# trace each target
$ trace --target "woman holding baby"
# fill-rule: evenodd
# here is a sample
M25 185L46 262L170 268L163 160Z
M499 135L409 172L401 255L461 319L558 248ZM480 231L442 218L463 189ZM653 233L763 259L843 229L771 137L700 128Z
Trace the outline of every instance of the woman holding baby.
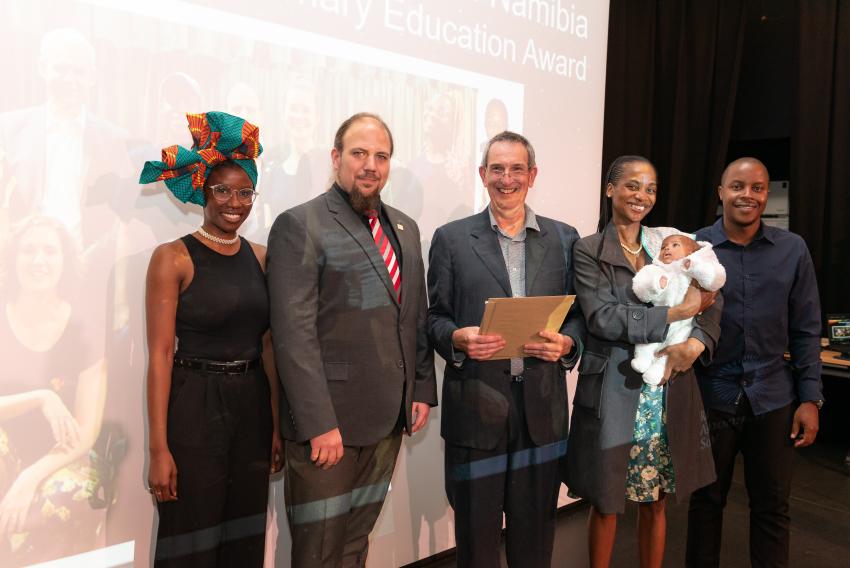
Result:
M679 231L643 227L641 223L656 202L658 187L655 167L641 156L621 156L612 163L608 171L598 233L577 241L574 251L577 297L587 322L587 335L580 365L566 461L565 481L571 493L592 503L588 525L590 560L591 567L608 567L616 533L617 513L624 513L625 498L639 503L638 534L640 567L661 567L666 536L665 499L671 493L679 500L716 478L700 392L691 367L698 358L708 361L718 340L722 299L699 289L686 285L682 302L670 307L645 303L633 291L633 280L637 272L659 255L663 238ZM689 337L657 351L668 358L660 384L653 384L632 368L635 346L663 342L673 324L693 319Z

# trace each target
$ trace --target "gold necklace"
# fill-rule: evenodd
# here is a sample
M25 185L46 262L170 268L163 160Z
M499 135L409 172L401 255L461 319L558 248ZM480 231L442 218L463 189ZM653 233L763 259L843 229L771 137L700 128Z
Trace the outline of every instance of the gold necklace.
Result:
M642 247L639 243L639 245L634 251L621 242L620 243L621 247L632 255L634 256L638 256L640 254Z

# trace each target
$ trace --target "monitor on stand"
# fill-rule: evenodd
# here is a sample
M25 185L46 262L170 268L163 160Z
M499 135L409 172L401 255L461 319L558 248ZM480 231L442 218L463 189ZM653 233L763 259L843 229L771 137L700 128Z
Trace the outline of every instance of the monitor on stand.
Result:
M829 349L836 351L840 354L838 358L850 360L850 314L827 314L827 325L829 341Z

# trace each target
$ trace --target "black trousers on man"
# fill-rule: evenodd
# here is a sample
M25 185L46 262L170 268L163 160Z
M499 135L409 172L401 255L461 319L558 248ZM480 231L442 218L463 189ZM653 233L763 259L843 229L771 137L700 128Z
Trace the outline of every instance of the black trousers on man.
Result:
M740 451L744 457L745 482L750 504L750 523L749 542L751 565L755 568L780 568L789 566L789 503L794 452L790 433L795 405L789 405L755 417L746 396L742 396L736 414L706 408L717 475L716 481L692 494L689 507L686 564L689 568L719 567L723 512L733 475L736 456Z
M462 568L491 568L500 565L499 555L502 524L504 511L506 526L506 555L510 568L538 568L551 565L558 495L560 486L559 463L566 450L566 441L540 447L532 443L526 424L522 382L512 382L510 406L507 428L497 447L492 450L482 450L445 443L445 479L448 499L455 512L455 533L457 549L457 567Z

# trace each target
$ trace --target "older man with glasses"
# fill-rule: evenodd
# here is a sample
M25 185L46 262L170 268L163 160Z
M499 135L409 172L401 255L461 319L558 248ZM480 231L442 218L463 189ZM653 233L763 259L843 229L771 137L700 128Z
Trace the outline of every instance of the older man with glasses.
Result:
M508 131L495 135L485 147L479 173L491 200L483 212L445 225L436 231L430 251L428 332L437 351L447 362L443 386L442 435L446 442L445 467L447 496L454 509L458 567L498 567L503 512L507 522L506 547L509 566L548 566L551 561L560 478L559 464L565 452L568 414L565 372L578 358L584 326L580 313L573 312L558 332L540 331L541 342L526 344L523 358L491 360L506 343L502 337L478 333L487 298L572 294L572 246L579 234L571 226L537 215L524 203L538 173L533 148L525 137Z

